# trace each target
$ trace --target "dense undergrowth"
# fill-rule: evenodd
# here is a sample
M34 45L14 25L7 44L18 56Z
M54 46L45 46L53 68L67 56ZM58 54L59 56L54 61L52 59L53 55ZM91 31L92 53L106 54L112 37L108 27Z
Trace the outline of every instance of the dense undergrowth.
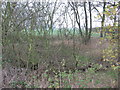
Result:
M10 74L5 75L7 78L4 78L4 85L8 87L13 87L13 88L17 87L17 88L21 87L28 88L39 88L43 87L45 88L50 87L59 88L63 87L64 88L87 88L102 87L106 88L111 87L116 87L117 83L118 75L119 62L117 60L117 51L116 47L114 51L113 50L114 48L109 46L108 48L100 48L102 52L98 52L97 48L98 49L97 45L95 49L95 47L91 48L92 42L87 45L87 49L83 44L83 48L81 42L77 42L80 40L75 40L76 44L73 43L73 40L68 37L67 39L63 38L59 39L55 37L41 36L29 35L27 36L23 34L17 34L14 33L9 35L8 36L5 40L3 48L3 71ZM105 46L104 45L104 41L98 38L96 41L102 41L99 43L97 42L96 44ZM25 78L22 80L20 79L21 76ZM12 72L16 72L17 73L12 75ZM11 81L7 82L6 83L8 77L8 81L9 79ZM96 51L92 52L93 48ZM68 43L66 42L64 41L68 41ZM11 76L12 79L10 79ZM6 65L9 64L8 66Z

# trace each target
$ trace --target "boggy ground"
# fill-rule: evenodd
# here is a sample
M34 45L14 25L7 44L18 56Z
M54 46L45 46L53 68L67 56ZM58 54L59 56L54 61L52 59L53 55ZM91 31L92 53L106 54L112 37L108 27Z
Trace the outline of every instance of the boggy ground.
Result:
M102 54L103 54L102 50L103 50L109 46L109 42L104 40L101 41L100 38L91 38L91 41L86 45L82 44L79 39L75 39L74 41L71 39L63 39L49 38L33 37L35 38L30 41L31 40L24 40L17 42L11 43L2 48L4 49L3 54L3 60L4 64L3 69L3 87L35 87L39 88L56 87L72 87L77 88L82 87L95 88L100 87L98 88L107 87L115 87L117 84L117 79L116 81L117 76L117 72L112 70L113 69L109 68L110 64L108 62L104 62L103 59ZM109 69L104 69L104 68L108 68Z

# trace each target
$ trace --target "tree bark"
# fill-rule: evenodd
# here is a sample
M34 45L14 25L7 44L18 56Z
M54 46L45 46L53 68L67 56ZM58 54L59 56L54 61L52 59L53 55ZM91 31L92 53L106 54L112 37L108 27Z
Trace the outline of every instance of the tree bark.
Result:
M90 19L90 25L89 36L89 40L91 38L92 26L92 19L91 6L91 2L89 2L89 7Z
M114 21L113 26L116 26L116 13L114 16ZM116 5L115 1L114 3L114 7Z
M83 36L84 38L82 31L80 22L80 18L77 5L73 2L70 3L69 1L69 4L72 8L73 9L76 21L79 28L79 33L83 39Z
M102 18L101 25L100 37L103 37L103 31L105 18L105 12L104 14L105 10L106 2L104 2L103 9L103 14Z
M86 2L84 2L84 6L85 18L85 27L86 31L85 40L85 45L87 43L88 39L88 21L86 8Z

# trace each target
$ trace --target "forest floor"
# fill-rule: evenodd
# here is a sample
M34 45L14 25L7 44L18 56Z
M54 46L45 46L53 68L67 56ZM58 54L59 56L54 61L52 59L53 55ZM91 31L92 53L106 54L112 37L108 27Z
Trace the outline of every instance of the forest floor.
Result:
M44 62L40 61L38 68L34 70L29 69L31 68L16 67L15 62L11 64L12 63L7 62L5 63L2 72L3 70L3 88L15 88L15 87L19 88L23 87L28 88L52 88L50 87L59 88L112 88L117 87L118 83L118 70L113 70L110 66L112 65L108 62L105 62L103 58L103 50L107 48L110 44L110 42L106 40L101 40L100 38L96 37L92 37L90 41L87 45L85 45L79 42L79 40L64 39L64 40L55 39L51 41L50 41L49 45L47 49L43 46L47 44L41 45L41 41L39 41L32 43L32 44L34 48L32 54L37 51L38 55L39 56L35 55L35 59L37 58L36 57L43 61ZM13 46L6 47L5 46L6 50L11 51L11 53L5 53L8 57L12 56L11 58L12 60L12 57L16 59L26 59L29 57L24 53L29 51L25 50L28 49L29 45L22 44L18 45L14 44L14 51L12 53L12 49L9 47L13 47ZM14 54L12 54L14 52L19 53L21 54L16 54L17 56L13 57ZM77 63L77 68L76 65L76 61ZM75 53L75 58L74 56ZM22 58L17 58L20 57Z

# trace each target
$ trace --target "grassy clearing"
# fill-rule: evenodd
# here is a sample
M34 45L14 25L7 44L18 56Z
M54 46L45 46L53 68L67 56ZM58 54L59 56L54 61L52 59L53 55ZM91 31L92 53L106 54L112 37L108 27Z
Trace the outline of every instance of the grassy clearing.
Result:
M65 29L61 30L63 29L59 30L55 29L56 30L51 31L53 30L49 30L49 32L47 31L43 31L35 30L36 31L31 30L26 32L32 35L41 36L39 35L43 36L46 32L47 35L57 36L62 34L63 35L73 35L74 31L72 30L63 30ZM92 35L90 36L95 37L99 37L100 36L99 33L95 32L92 32ZM79 30L75 30L75 34L76 36L79 35ZM25 29L24 31L23 29L22 33L26 33ZM84 34L84 31L83 32Z

